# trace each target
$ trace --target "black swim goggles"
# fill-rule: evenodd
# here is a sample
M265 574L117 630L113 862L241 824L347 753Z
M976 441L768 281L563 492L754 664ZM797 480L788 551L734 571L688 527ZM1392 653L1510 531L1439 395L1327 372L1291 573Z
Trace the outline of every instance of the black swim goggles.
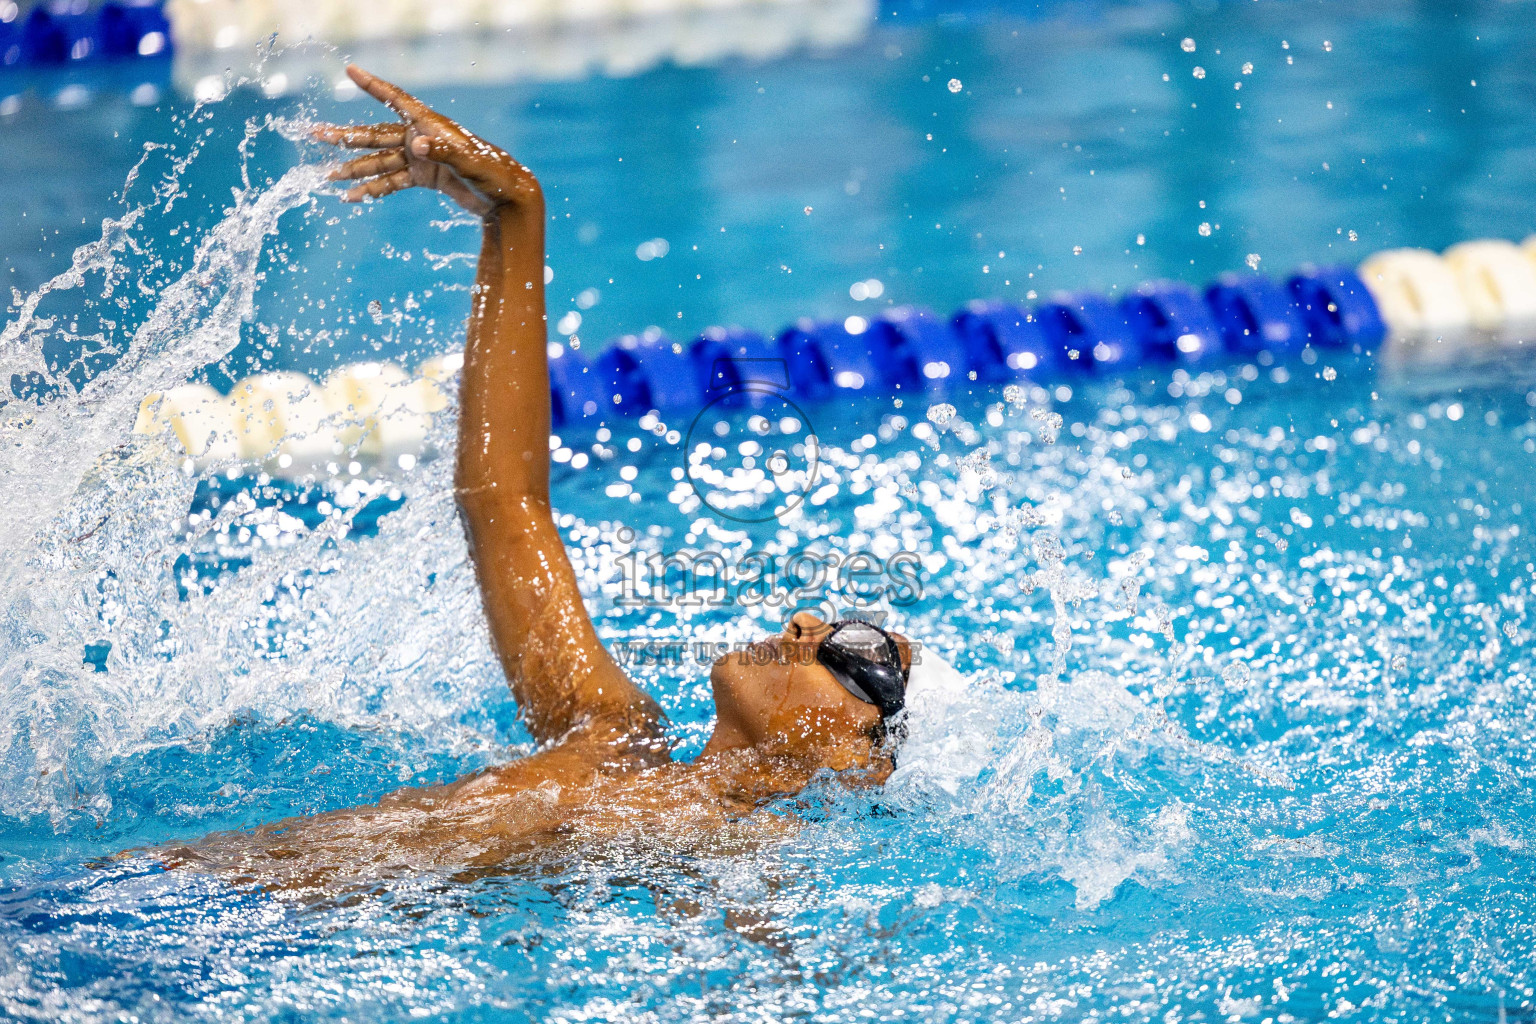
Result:
M903 709L909 668L903 668L898 643L891 633L868 622L849 619L835 622L816 648L816 659L855 697L878 708L883 718L889 718Z

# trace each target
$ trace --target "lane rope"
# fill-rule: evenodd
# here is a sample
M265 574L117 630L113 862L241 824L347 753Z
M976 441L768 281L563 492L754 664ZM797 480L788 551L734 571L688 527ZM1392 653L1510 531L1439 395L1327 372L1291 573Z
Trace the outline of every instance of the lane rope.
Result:
M550 342L552 426L567 431L655 414L665 418L696 412L727 391L751 386L764 372L797 401L820 402L853 392L939 398L975 384L1124 372L1138 367L1207 365L1214 360L1299 352L1308 346L1367 354L1388 346L1466 339L1524 341L1520 331L1536 328L1536 238L1535 234L1520 245L1496 238L1460 243L1442 254L1408 247L1375 253L1359 267L1305 268L1281 282L1258 275L1225 275L1201 292L1182 282L1150 282L1115 300L1091 293L1057 294L1029 308L1001 301L971 302L947 319L915 306L892 307L873 319L798 320L771 337L743 328L710 328L684 346L656 329L617 339L593 358L560 342ZM406 470L424 455L434 415L449 406L463 354L429 358L411 373L391 362L340 365L321 382L294 371L259 373L238 382L226 397L204 384L188 384L145 397L134 430L142 435L169 431L191 470L242 465L278 479L301 480Z

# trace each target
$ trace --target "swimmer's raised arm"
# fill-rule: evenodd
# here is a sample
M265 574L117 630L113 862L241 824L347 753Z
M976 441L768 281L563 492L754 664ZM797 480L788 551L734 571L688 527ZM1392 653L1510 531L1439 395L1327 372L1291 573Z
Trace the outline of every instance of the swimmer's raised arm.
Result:
M379 150L346 162L332 178L357 181L344 198L359 202L416 186L439 190L482 220L483 232L463 366L456 486L495 647L532 735L541 743L581 738L621 744L661 757L661 713L655 702L628 679L599 641L582 602L575 576L551 513L549 498L550 401L544 293L544 200L535 176L505 151L482 140L393 85L351 65L347 72L360 88L398 113L401 122L366 126L320 126L315 137L343 146Z

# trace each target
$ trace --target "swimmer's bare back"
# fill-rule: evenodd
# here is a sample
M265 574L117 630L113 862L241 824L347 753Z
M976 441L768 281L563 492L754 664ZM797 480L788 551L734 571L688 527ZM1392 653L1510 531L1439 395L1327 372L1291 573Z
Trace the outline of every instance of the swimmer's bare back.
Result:
M725 657L711 671L718 721L703 754L691 764L673 763L658 703L631 681L600 643L551 513L549 493L550 402L544 292L544 202L540 185L528 168L393 85L351 65L347 72L361 89L390 108L400 120L368 126L319 126L315 137L345 148L369 150L333 171L333 180L357 182L343 196L348 201L376 200L415 186L439 191L482 220L483 232L462 373L456 490L494 646L538 752L446 785L398 790L369 806L280 821L249 832L216 833L195 844L154 851L163 862L220 870L260 884L303 885L453 867L492 868L620 836L638 835L666 847L732 846L746 834L776 827L751 811L778 796L796 793L821 771L847 771L878 782L890 769L878 745L880 713L843 687L811 656L827 624L803 613L754 651Z

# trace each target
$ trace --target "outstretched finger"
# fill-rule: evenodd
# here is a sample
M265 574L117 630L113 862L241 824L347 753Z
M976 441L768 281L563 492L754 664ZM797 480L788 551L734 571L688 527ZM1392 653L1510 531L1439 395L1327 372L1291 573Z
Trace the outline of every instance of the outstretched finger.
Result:
M355 64L349 64L346 69L349 76L359 88L385 104L408 121L415 119L428 112L428 108L413 96L392 83L371 74Z
M356 202L372 198L379 198L410 187L413 183L410 171L406 168L380 177L373 178L348 190L343 197L346 202Z
M372 125L353 125L345 126L325 124L315 126L311 131L312 136L318 140L348 148L386 149L403 145L406 137L406 126L396 121Z
M403 148L394 148L383 152L370 154L350 160L329 173L329 180L334 181L353 180L371 177L396 171L407 167L407 158Z

